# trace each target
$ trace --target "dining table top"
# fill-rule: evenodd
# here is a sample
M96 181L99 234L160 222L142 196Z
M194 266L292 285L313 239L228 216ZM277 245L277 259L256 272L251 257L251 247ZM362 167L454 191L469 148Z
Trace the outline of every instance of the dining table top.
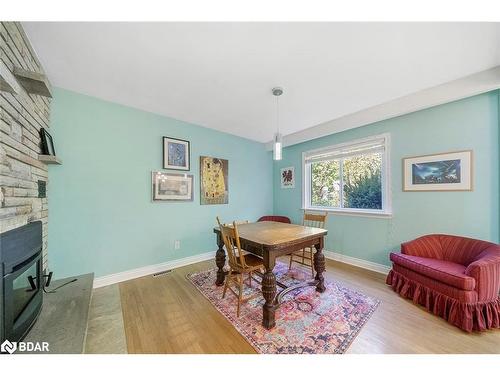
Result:
M328 231L325 229L310 227L299 225L268 221L263 221L261 222L247 223L237 224L239 236L242 239L267 246L274 246L306 239L318 237L326 235ZM215 233L220 231L219 227L215 227L214 229Z

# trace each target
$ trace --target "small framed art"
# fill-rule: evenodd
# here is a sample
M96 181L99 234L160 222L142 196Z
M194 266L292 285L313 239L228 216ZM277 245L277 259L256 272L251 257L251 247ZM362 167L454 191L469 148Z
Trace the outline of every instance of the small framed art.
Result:
M185 140L167 137L163 137L163 169L190 170L190 142Z
M47 155L56 156L54 144L52 137L43 126L40 130L41 144L42 153L43 155Z
M462 151L403 158L403 191L468 191L472 190L472 150Z
M153 201L193 201L193 175L184 174L168 173L157 171L152 171L152 197Z
M295 174L294 167L286 167L288 168L283 168L280 170L281 188L294 188L295 186Z

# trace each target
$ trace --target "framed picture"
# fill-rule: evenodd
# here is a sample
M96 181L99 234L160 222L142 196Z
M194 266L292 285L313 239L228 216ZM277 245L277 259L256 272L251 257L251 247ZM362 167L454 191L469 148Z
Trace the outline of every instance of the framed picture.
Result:
M294 167L289 167L285 168L282 168L280 171L281 184L281 188L295 188L295 176Z
M228 204L228 160L213 157L201 156L200 159L200 204L204 205L217 204Z
M185 140L167 137L163 137L163 169L190 170L190 142Z
M404 158L403 161L403 191L468 191L472 190L472 151L462 151Z
M159 171L152 171L152 197L153 201L193 201L193 175L183 174L167 173Z
M40 130L41 142L42 154L45 155L49 155L56 156L55 149L52 137L45 128L42 127Z

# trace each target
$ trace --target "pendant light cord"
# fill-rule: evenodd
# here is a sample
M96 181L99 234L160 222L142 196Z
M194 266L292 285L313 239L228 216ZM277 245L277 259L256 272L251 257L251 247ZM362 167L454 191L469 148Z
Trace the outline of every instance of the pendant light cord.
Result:
M279 96L276 96L276 100L277 104L276 103L277 109L276 113L277 129L277 134L281 133L280 132L279 123Z

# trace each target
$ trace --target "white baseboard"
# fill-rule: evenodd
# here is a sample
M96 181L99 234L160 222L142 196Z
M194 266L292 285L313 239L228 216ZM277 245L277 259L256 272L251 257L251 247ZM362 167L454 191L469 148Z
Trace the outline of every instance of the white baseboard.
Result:
M325 258L331 259L337 261L369 270L387 275L391 268L388 266L373 262L353 257L334 252L330 251L324 251Z
M93 288L97 288L114 284L168 270L177 268L215 258L215 251L209 252L170 261L158 264L143 267L95 278L94 281ZM323 251L326 258L355 266L384 274L388 273L391 267L380 264L330 251Z
M158 264L151 265L100 277L94 279L93 289L133 279L172 269L204 261L211 259L215 259L215 251L209 252L174 260Z

